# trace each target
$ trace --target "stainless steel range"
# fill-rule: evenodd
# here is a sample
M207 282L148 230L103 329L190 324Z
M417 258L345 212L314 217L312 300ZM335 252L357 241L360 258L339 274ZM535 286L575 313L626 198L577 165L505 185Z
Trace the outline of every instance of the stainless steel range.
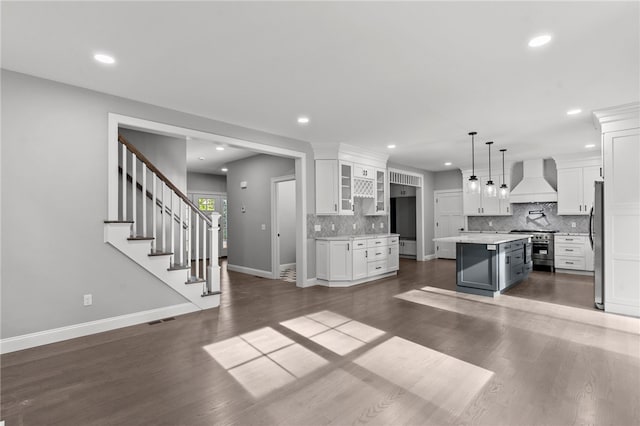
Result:
M531 256L533 263L533 267L537 269L548 269L552 272L555 272L554 257L554 233L559 232L555 230L513 230L509 233L532 234L531 249Z

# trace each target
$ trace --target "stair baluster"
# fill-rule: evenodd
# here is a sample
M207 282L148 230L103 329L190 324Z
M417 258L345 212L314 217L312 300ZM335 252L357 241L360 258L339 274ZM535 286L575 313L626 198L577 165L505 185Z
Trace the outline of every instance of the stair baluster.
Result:
M152 252L155 252L157 249L157 175L152 172L152 210L151 208L152 214L152 234L153 238L151 246L152 248Z
M145 237L148 235L147 230L147 196L146 198L147 190L147 168L145 163L141 161L142 167L142 197L141 201L142 205L142 236Z
M122 210L122 220L124 221L128 220L127 213L127 154L127 150L126 146L122 145L122 157L121 162L122 162L121 166L123 171L122 176L121 198Z
M137 238L137 159L136 155L132 151L131 156L131 163L132 169L131 173L132 179L132 187L131 191L132 197L132 218L133 222L132 227L132 236Z

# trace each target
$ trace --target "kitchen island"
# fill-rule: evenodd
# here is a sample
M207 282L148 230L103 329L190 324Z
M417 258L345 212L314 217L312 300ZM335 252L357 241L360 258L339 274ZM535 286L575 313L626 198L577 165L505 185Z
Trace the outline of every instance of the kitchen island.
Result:
M452 237L447 237L434 239L435 242L456 242L456 287L457 291L474 294L490 296L496 296L512 286L527 278L532 268L531 251L531 235L523 234L468 234Z

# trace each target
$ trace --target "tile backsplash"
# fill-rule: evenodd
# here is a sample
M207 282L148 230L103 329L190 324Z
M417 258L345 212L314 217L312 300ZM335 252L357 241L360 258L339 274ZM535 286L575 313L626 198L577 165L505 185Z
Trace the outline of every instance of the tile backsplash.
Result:
M354 215L350 216L328 215L330 216L311 214L307 214L307 237L311 239L318 237L340 236L347 235L360 235L369 234L388 233L388 215L374 216L364 216L364 199L360 198L354 198ZM315 225L320 225L321 230L316 232Z
M554 202L550 203L512 204L513 216L469 216L468 221L469 231L510 231L516 229L555 230L560 232L577 233L589 233L589 215L563 215L561 216L557 214L557 203ZM543 210L544 216L533 212L539 210ZM575 223L575 227L572 227L572 223Z

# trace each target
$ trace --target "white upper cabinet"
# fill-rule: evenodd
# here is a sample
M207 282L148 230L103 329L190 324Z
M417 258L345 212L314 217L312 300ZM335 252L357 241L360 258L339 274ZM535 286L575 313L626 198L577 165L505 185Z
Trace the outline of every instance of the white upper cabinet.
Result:
M558 215L588 215L593 204L594 190L594 181L601 180L600 173L601 168L599 159L589 159L591 160L576 161L576 160L564 162L556 160L558 166L557 177L558 203Z
M342 161L339 161L340 180L339 185L339 200L340 198L339 211L339 215L354 215L353 182L353 164Z
M338 214L338 205L339 201L338 192L338 164L337 160L316 160L315 165L316 191L316 214L323 215L334 215Z

